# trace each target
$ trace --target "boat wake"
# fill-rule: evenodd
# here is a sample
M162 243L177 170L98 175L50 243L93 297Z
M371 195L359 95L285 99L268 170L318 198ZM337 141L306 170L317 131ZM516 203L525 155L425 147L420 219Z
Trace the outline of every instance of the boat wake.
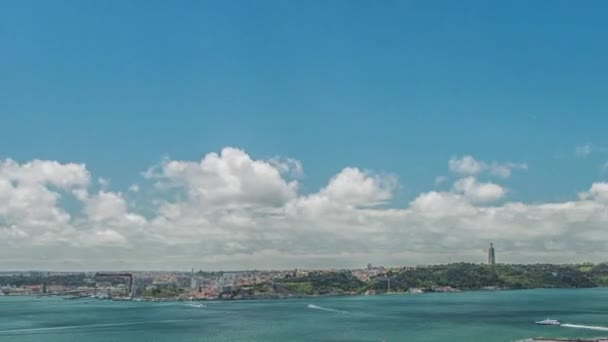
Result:
M344 311L330 308L319 306L312 304L308 304L307 307L311 309L319 310L323 311L339 313L349 313L346 311Z
M187 304L185 305L189 307L202 308L206 308L207 306L203 304Z
M602 331L608 331L608 327L598 326L576 325L578 324L562 324L559 326L564 327L570 328L585 329Z

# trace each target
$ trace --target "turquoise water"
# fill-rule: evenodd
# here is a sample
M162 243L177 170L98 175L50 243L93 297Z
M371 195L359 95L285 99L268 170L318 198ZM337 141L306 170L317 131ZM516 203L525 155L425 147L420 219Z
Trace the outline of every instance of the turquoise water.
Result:
M204 302L205 308L181 303L118 302L26 297L0 297L0 341L22 342L41 341L49 342L156 341L380 341L384 338L388 341L513 341L534 336L549 336L588 337L608 335L608 331L562 327L536 326L531 322L549 317L568 323L590 326L608 326L608 289L558 290L533 290L490 292L439 293L433 294L299 299L287 300L214 302Z

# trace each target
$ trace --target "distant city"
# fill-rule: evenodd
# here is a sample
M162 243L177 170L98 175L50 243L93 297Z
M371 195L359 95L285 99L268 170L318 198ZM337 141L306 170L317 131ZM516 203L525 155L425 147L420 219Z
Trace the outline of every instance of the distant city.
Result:
M70 299L91 298L100 299L150 301L179 300L220 300L278 298L327 295L369 295L395 293L452 292L464 290L494 290L528 288L566 288L608 286L608 264L597 264L555 265L547 264L519 265L497 264L494 243L489 246L486 264L457 263L445 265L421 265L410 267L389 267L369 265L361 269L287 270L213 271L209 272L192 270L188 272L168 271L100 272L51 272L29 271L0 272L0 295L9 296L27 295L32 296L66 296Z
M196 300L235 298L243 298L255 295L254 291L247 291L260 284L270 284L277 296L289 296L293 292L287 287L282 291L276 291L281 283L308 277L312 274L319 276L347 272L363 284L373 280L387 282L387 291L390 291L390 275L407 270L411 270L425 266L390 268L368 264L366 268L346 270L336 269L314 270L259 270L223 272L225 271L208 272L191 270L191 272L163 271L113 272L48 272L32 271L0 272L0 295L70 295L74 298L87 297L122 300L143 298L152 300L166 298ZM495 251L492 243L488 251L488 264L495 265ZM235 296L235 289L240 293ZM365 291L369 294L375 291Z
M260 270L223 272L223 271L212 272L194 271L189 272L169 271L98 272L51 272L29 271L0 272L0 295L67 295L76 297L94 297L100 299L123 299L144 298L151 299L171 298L185 300L221 299L234 298L234 289L246 290L255 285L305 277L311 274L329 274L346 271L338 269L316 270L296 270ZM402 270L404 268L386 268L381 266L375 267L370 264L365 268L347 271L362 282L366 282L375 277L383 275L390 271Z

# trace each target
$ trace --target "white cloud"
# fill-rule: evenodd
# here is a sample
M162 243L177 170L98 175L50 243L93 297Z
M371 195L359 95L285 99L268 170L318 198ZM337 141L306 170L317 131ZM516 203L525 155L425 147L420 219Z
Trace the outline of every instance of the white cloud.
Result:
M575 154L580 157L586 157L592 153L592 145L588 143L586 144L575 147Z
M120 194L102 191L94 196L90 196L87 190L91 177L84 164L65 163L37 160L21 164L8 159L0 164L0 243L17 244L22 252L32 248L31 253L41 246L55 246L58 251L67 246L102 244L111 240L107 238L112 234L114 243L120 234L116 231L109 230L108 226L113 226L117 229L124 229L145 223L145 218L128 212L126 203ZM84 204L87 216L83 218L77 212L71 213L59 202L62 198L72 195ZM107 184L103 178L97 179L101 185ZM94 240L97 235L100 240Z
M81 201L84 201L88 196L89 195L87 189L85 188L78 188L72 190L72 194L78 199Z
M114 230L110 229L105 229L103 230L99 230L95 232L88 242L93 245L100 243L104 245L123 245L127 243L127 239L121 234Z
M447 182L448 178L444 176L437 176L434 182L435 186L438 186L446 182Z
M111 226L115 228L124 229L129 229L146 224L146 219L142 216L130 212L126 201L121 193L108 192L103 190L92 196L87 196L81 199L84 204L84 210L89 220L87 224L93 227L100 227L102 228Z
M136 193L140 191L140 188L138 184L133 184L129 186L128 190L131 192Z
M608 203L608 183L604 182L600 182L598 183L593 183L589 191L580 194L580 198L586 200L594 200L602 202Z
M484 203L496 201L505 195L506 191L503 187L493 183L484 183L478 182L474 177L468 177L458 180L454 185L454 191L463 195L474 203Z
M267 161L282 173L280 174L288 175L295 178L301 178L304 174L302 163L298 160L290 158L275 157Z
M476 160L473 156L467 155L460 158L455 157L450 159L448 163L449 170L460 175L477 175L486 172L492 175L503 178L507 178L511 176L513 170L527 170L527 164L523 163L511 163L513 162L499 163L496 162L488 163Z
M100 177L99 176L98 181L99 185L103 188L109 187L110 181L104 178Z
M420 214L427 216L445 217L454 216L467 215L475 213L475 208L465 199L461 195L447 192L439 192L434 191L421 194L410 203L410 209L413 213Z
M448 163L450 171L460 174L473 175L480 173L488 167L485 163L477 161L476 159L469 155L467 155L460 158L454 158L450 159Z
M348 167L331 177L319 191L308 194L298 192L298 183L290 180L292 167L283 168L275 162L254 159L242 150L227 148L218 153L207 154L200 161L166 160L147 174L150 181L164 184L153 198L147 198L141 203L130 203L122 193L109 191L89 192L89 174L84 165L39 161L21 164L9 162L0 167L0 258L5 264L30 268L64 268L65 263L86 269L99 268L181 269L190 267L240 269L249 268L334 267L362 266L371 261L379 264L404 265L459 261L483 262L488 242L496 242L500 259L505 262L566 262L606 260L608 239L608 183L596 182L571 201L533 204L507 201L486 205L505 197L506 189L497 184L481 182L470 175L457 180L449 191L433 191L420 193L406 205L393 203L398 184L396 177ZM491 164L468 160L463 170L476 170L474 163L484 165L481 172L492 172ZM73 196L82 203L82 210L63 204L63 196ZM148 200L156 205L145 209L146 216L132 209L145 207ZM23 167L33 165L52 165L52 172L40 167Z
M300 196L287 203L285 207L286 211L290 217L315 218L325 214L332 215L352 210L355 208L370 208L385 203L391 199L394 191L398 185L396 177L389 175L379 175L361 171L357 168L347 167L330 179L329 183L318 192L305 196Z
M94 221L101 221L124 216L127 211L127 206L125 201L120 194L110 192L100 191L98 194L92 197L85 199L85 211L90 219Z
M51 185L64 189L69 189L81 186L88 186L90 179L90 175L84 164L80 164L70 163L62 164L56 161L51 161L35 160L22 164L20 164L10 159L6 159L0 163L0 179L3 179L25 185L31 185L35 184L44 186Z
M296 196L298 185L297 181L287 181L282 178L280 169L268 161L252 160L250 156L243 151L235 148L224 148L219 155L215 153L209 153L199 162L168 160L164 161L157 172L151 170L146 173L147 177L159 179L162 184L181 188L186 191L191 200L197 200L201 205L210 206L217 205L221 206L246 204L253 205L280 205Z
M489 170L490 174L503 178L507 178L511 176L513 170L519 169L520 170L526 170L528 165L521 163L510 163L500 164L494 163L489 166Z
M71 216L66 210L59 206L59 201L65 191L87 186L90 180L90 176L84 165L71 163L63 164L56 161L47 161L35 160L21 164L9 159L0 162L0 242L5 237L7 241L27 237L29 242L34 244L52 240L65 240L65 235L71 231L69 224Z
M321 190L321 195L327 196L329 200L358 206L367 206L381 204L391 199L392 193L397 185L396 177L388 175L384 176L367 173L362 171L357 168L347 167L331 179L329 183L325 188Z

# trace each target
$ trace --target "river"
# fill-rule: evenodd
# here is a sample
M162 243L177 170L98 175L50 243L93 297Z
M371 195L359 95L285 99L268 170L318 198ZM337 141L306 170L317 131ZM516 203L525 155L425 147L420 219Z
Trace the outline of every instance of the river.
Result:
M515 341L534 336L593 337L608 335L608 289L557 289L393 295L246 301L225 301L205 302L200 305L180 302L119 302L88 300L70 300L54 297L0 297L0 341L21 342L43 341L47 342L156 341L188 342L199 341L262 341L266 342L305 341L446 341L476 342ZM547 318L560 319L566 326L536 326L532 322Z

